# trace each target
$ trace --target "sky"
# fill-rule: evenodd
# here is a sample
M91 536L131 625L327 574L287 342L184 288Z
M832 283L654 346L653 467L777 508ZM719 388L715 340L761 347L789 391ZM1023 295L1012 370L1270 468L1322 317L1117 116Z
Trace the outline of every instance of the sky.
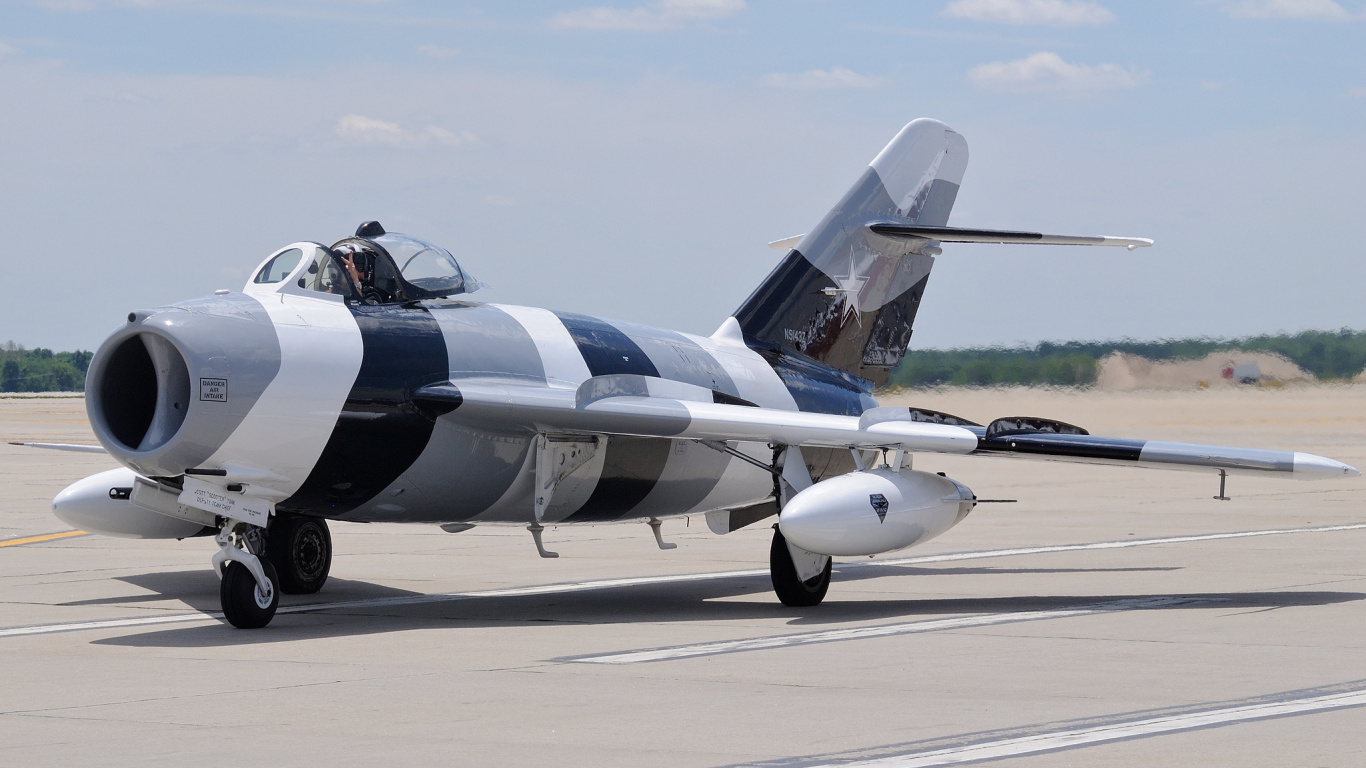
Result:
M7 224L0 340L57 349L94 348L133 311L240 286L268 253L294 241L335 242L367 220L444 245L487 287L473 299L543 306L710 335L782 258L764 244L811 229L905 122L924 116L942 120L966 137L972 155L950 225L1154 238L1149 250L945 244L918 316L912 347L1011 345L1050 340L1232 336L1309 329L1366 328L1366 247L1359 236L1366 202L1366 0L1298 0L864 0L681 0L489 3L405 2L401 0L45 0L0 3L0 212Z

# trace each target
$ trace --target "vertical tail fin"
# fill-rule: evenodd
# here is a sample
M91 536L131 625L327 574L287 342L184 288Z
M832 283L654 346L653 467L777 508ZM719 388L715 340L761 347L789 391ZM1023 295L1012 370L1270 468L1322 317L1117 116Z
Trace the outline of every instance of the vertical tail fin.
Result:
M866 225L875 222L946 226L968 160L966 140L937 120L918 119L905 126L874 160L852 189L797 245L735 314L746 341L753 346L798 353L881 386L899 363L910 342L913 322L937 252L925 241L888 238L872 233Z

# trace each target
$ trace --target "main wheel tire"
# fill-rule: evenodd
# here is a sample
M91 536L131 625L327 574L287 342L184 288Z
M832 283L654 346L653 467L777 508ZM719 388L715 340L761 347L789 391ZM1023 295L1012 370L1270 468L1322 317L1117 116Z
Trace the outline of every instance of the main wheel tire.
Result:
M325 519L288 515L276 518L269 529L267 537L266 556L278 571L281 591L287 594L309 594L318 592L327 580L332 557L332 547L329 530Z
M770 551L770 563L771 579L775 592L782 604L791 607L808 607L818 605L824 599L830 584L833 560L829 558L821 574L803 582L798 575L785 539L775 524L773 540Z
M264 627L271 621L277 610L280 592L278 575L269 561L261 559L262 569L273 586L268 595L263 593L249 569L238 561L228 561L220 585L220 598L225 618L232 626L242 629L254 629Z

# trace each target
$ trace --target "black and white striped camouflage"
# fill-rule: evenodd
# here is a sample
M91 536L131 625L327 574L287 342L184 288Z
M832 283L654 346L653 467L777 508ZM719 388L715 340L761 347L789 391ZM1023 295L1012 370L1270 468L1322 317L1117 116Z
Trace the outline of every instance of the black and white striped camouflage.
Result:
M723 531L776 512L785 477L797 488L851 471L878 452L932 451L1310 477L1356 474L1344 464L1306 454L1103 438L1042 419L1001 419L985 427L928 410L880 408L872 392L901 361L941 241L981 242L981 232L953 236L946 226L968 158L963 138L935 120L917 120L901 131L818 227L803 237L748 300L709 337L545 309L473 302L464 296L367 304L306 287L309 267L335 258L334 251L316 243L295 243L271 257L296 248L302 255L294 272L274 282L249 282L244 291L132 314L95 355L88 379L88 408L98 440L113 456L139 476L169 481L192 474L265 500L277 511L359 521L454 523L600 522L710 513L728 515Z

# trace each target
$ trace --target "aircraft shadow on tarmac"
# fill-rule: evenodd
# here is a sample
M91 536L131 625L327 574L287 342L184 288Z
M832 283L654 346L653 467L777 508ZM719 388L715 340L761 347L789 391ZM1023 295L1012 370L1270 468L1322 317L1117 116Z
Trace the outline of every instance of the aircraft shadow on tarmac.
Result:
M170 571L122 576L114 579L147 591L147 594L98 598L60 603L64 607L126 604L135 605L156 602L177 601L196 611L218 613L221 609L219 591L221 582L211 570L197 569L186 571ZM329 579L322 593L301 598L284 596L280 605L296 605L308 602L327 602L418 595L417 593L361 581L333 578Z
M175 600L203 613L219 611L219 580L209 570L173 571L123 576L115 579L147 591L147 594L97 598L59 603L64 607L134 604ZM896 575L1005 575L1171 571L1180 570L1180 566L1158 567L1092 568L1019 568L963 567L932 568L878 565L871 569L861 564L836 566L836 581L847 582ZM366 582L333 578L328 581L323 593L305 602L328 602L387 597L416 596L420 593L386 587ZM287 597L282 605L300 605Z
M1044 595L930 599L918 598L829 600L813 608L786 608L773 599L767 574L658 584L642 584L537 595L453 597L412 604L352 607L343 603L378 598L423 597L418 593L358 581L332 579L319 595L283 598L282 608L318 603L330 605L314 611L281 613L267 629L243 631L218 623L153 630L97 640L95 644L140 647L214 647L363 635L424 629L449 629L583 624L587 625L787 618L790 627L830 628L865 621L940 617L964 614L1000 614L1081 607L1116 600L1179 599L1190 603L1162 607L1166 610L1244 610L1328 605L1366 599L1366 593L1310 591L1142 594ZM160 594L148 595L147 600L179 599L204 612L217 609L218 582L211 572L181 571L126 577L126 581ZM836 584L894 575L1009 574L1095 571L1172 570L1167 568L1080 569L952 568L941 569L881 566L845 568L835 576ZM88 601L76 604L136 603L136 599ZM762 599L751 600L726 599L752 595Z

